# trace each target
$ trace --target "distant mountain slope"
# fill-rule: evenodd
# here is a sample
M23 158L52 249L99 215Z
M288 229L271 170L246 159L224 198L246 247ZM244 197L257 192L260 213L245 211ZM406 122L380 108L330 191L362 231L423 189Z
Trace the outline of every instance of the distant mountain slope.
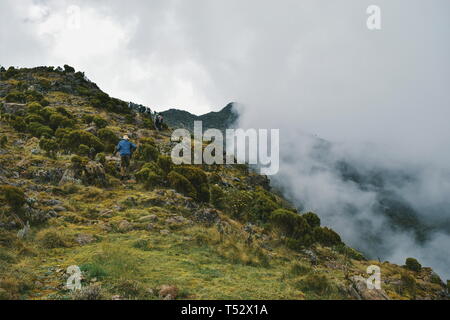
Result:
M170 109L166 111L161 112L165 120L169 127L176 128L185 128L193 132L194 121L202 121L204 130L211 128L216 128L222 131L232 126L238 117L238 116L233 106L233 103L229 103L221 110L217 112L210 112L203 115L198 116L190 113L186 111L177 109Z

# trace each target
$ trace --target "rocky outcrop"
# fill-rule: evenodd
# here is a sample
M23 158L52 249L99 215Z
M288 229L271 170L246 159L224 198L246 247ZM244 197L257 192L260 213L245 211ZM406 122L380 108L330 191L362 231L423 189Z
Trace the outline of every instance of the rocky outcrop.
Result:
M12 103L3 103L3 112L7 114L22 114L25 112L26 108L26 104Z
M369 289L367 285L366 279L360 276L354 276L349 279L351 283L349 287L349 291L352 297L359 300L391 300L383 289Z
M108 181L107 179L105 170L102 164L94 161L89 161L83 168L79 168L71 167L65 170L64 174L59 182L59 185L63 185L67 183L78 184L94 185L104 187L108 185Z

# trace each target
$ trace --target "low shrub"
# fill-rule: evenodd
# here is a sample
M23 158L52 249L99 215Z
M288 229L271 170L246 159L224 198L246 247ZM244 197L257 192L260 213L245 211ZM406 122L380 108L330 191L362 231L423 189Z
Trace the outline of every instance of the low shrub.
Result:
M417 272L421 271L422 267L422 265L414 258L409 257L409 258L406 259L405 264L405 268L409 270Z
M192 166L174 166L172 170L183 176L189 181L196 191L196 200L203 202L209 202L210 198L209 186L207 176L205 172L199 168Z
M5 101L11 103L26 103L26 95L22 92L15 90L13 90L7 94L5 98Z
M53 230L42 230L44 231L40 231L37 235L37 239L40 244L43 248L49 249L67 247L69 246L67 239L61 232Z
M409 294L413 299L416 295L417 286L415 278L410 275L404 272L401 276L401 281L400 285L399 290L401 294Z
M319 297L324 298L328 297L334 293L335 293L336 289L332 283L326 276L317 274L308 274L305 278L296 283L296 286L301 290L306 293L311 293Z
M291 211L284 209L278 209L273 211L271 215L271 221L275 227L279 229L283 235L292 238L296 239L300 239L304 235L310 232L310 228L306 220L300 215Z
M312 229L313 228L320 227L321 221L320 219L316 214L312 212L309 212L302 215L306 220Z
M52 136L53 136L54 132L53 131L50 127L44 125L38 122L30 122L27 127L27 131L34 136L39 138L43 137L47 137L48 138Z
M49 155L53 157L54 157L59 148L59 144L58 143L55 139L41 138L39 142L39 147L43 150Z
M2 185L0 188L1 193L0 194L1 199L7 203L10 207L14 209L18 209L22 207L26 202L26 197L23 190L17 187L8 185Z
M2 136L0 139L0 147L2 148L6 147L8 140L7 136Z
M113 152L115 147L119 141L119 139L117 135L111 130L106 128L99 129L97 135L104 144L105 146L105 151L108 152Z
M90 148L87 146L83 144L80 144L78 148L78 152L77 153L82 156L89 156L90 152Z
M187 178L180 174L174 171L172 171L168 174L167 178L170 186L173 188L177 191L185 195L195 199L197 198L197 194L196 190L192 184Z
M172 160L170 156L162 155L160 155L159 154L157 163L164 173L166 176L172 169L172 164L173 166Z
M162 184L163 182L163 172L159 166L154 162L149 162L144 165L135 175L137 180L138 181L145 184L145 187L149 189Z
M333 230L329 228L325 227L316 227L314 230L314 240L319 243L325 246L329 246L329 247L340 244L342 242L340 236Z
M157 161L159 156L159 151L156 146L150 143L146 142L142 142L139 146L136 152L136 158L147 162L152 161Z
M104 150L104 146L100 139L94 135L89 132L81 130L76 130L72 131L67 131L64 135L64 131L61 140L62 144L68 151L77 152L80 145L83 144L89 147L89 148L93 148L96 152L100 152Z
M212 185L210 188L211 202L216 208L221 209L224 207L224 200L225 194L223 190L217 185Z

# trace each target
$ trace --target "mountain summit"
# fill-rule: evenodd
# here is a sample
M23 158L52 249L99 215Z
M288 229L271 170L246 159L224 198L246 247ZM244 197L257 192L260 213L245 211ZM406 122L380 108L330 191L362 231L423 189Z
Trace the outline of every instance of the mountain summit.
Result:
M202 121L203 125L203 131L211 128L215 128L223 131L228 128L231 128L233 124L234 124L238 117L237 112L233 107L233 103L228 103L224 108L217 112L210 112L199 116L195 115L183 110L175 109L170 109L161 113L164 117L166 119L166 123L171 127L176 128L183 128L187 129L192 132L193 128L194 121Z

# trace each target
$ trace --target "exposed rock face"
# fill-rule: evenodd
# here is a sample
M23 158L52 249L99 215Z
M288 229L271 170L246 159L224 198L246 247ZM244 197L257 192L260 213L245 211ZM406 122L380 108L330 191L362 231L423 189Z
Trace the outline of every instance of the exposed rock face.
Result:
M94 242L95 240L94 236L93 236L90 234L79 234L75 239L76 242L81 245L85 245Z
M219 215L217 210L213 209L202 209L204 210L197 211L194 215L194 220L201 223L208 225L211 225L219 221L220 219Z
M64 170L61 168L54 168L52 169L39 169L34 171L30 173L30 178L31 178L37 182L42 183L58 183L62 178L64 174Z
M90 185L107 186L108 182L107 181L105 170L103 166L99 163L94 161L91 161L85 166L84 171L84 179L83 179L85 183Z
M126 220L123 220L119 222L117 226L117 230L120 232L125 232L130 231L133 227L133 226L130 222Z
M159 295L162 299L167 300L172 300L176 298L178 294L179 290L176 286L170 285L162 285L159 291Z
M83 183L89 185L95 185L103 187L108 185L108 181L106 175L104 167L100 163L93 161L89 161L84 168L80 169L74 168L73 167L66 169L60 181L59 180L59 185L63 185L67 183L79 184Z
M81 184L81 180L77 178L78 175L75 169L71 168L67 168L69 169L66 169L59 183L60 186L65 184L68 183L77 184Z
M3 109L5 113L10 114L22 114L25 112L26 108L26 104L12 103L3 103Z
M383 289L369 289L366 282L366 279L360 276L354 276L350 278L351 284L349 288L350 294L355 298L359 300L391 300Z

